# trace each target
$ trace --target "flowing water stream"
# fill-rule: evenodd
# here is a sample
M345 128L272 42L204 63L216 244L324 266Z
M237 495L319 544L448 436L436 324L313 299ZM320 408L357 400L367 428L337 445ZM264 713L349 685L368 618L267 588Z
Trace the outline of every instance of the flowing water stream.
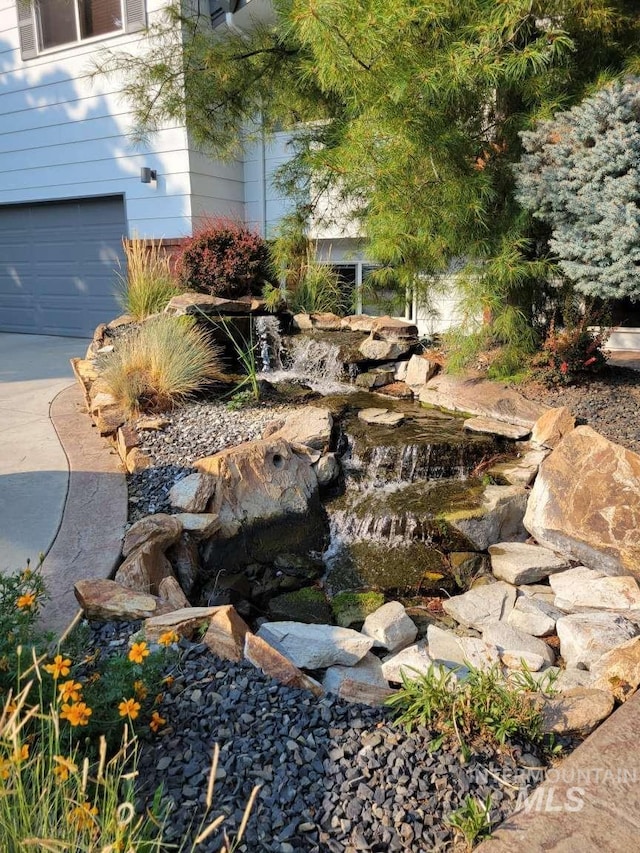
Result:
M514 443L491 436L468 432L464 427L464 418L424 407L417 403L363 391L349 383L349 366L357 363L351 358L361 337L352 333L303 334L287 337L281 335L276 318L258 318L255 327L264 379L274 384L282 381L303 383L323 395L315 404L331 409L340 427L336 450L342 464L342 478L323 495L324 518L307 519L302 535L289 524L285 536L276 535L275 548L309 554L309 550L325 564L321 583L331 596L342 590L378 590L393 595L440 594L440 590L456 591L462 583L459 566L482 566L484 558L477 554L456 526L456 519L479 513L485 485L478 475L489 459L512 453ZM365 424L357 415L365 408L383 408L404 414L404 423L395 427ZM315 539L329 544L320 550L310 542Z

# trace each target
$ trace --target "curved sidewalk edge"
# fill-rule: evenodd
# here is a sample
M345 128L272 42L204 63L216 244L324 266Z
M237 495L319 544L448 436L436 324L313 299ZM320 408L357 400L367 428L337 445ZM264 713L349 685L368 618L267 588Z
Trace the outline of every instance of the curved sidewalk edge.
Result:
M629 851L638 849L638 838L640 834L640 699L640 691L618 709L569 756L548 772L545 782L535 789L522 808L496 829L490 839L476 848L476 853L599 853L603 851Z
M80 389L75 384L60 392L51 404L50 417L68 460L69 478L67 497L59 530L43 564L42 570L49 597L41 613L41 627L60 635L76 615L79 608L73 592L74 582L84 578L106 578L113 572L120 554L121 543L127 518L127 491L126 478L116 452L108 447L105 439L101 438L82 409L84 402Z

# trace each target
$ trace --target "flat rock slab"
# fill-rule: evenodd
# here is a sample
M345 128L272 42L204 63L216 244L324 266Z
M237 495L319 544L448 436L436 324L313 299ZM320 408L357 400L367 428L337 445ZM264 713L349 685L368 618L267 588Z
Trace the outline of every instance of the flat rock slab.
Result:
M591 612L570 615L560 618L555 625L560 642L560 652L567 666L588 669L606 653L612 649L623 644L640 633L638 626L621 615L605 612Z
M508 583L515 585L534 583L544 579L553 573L564 571L570 567L570 560L540 546L517 542L504 542L489 546L489 550L492 571L495 577Z
M405 419L403 414L398 412L392 412L387 409L379 408L369 408L358 411L358 419L369 425L396 426L400 425Z
M476 416L478 417L469 418L464 421L464 428L470 431L486 434L492 434L516 440L524 439L530 432L530 428L523 426L514 424L483 416Z
M219 608L215 607L189 607L181 610L175 610L164 615L155 616L145 620L144 629L145 638L150 642L157 642L160 636L168 632L173 631L180 636L191 638L198 629L208 627L211 618Z
M640 527L640 456L602 437L590 427L580 426L568 434L542 464L530 495L524 520L525 527L540 544L578 560L588 567L601 570L609 574L629 574L640 577L640 538L637 532Z
M297 622L285 621L263 623L257 635L283 654L298 667L304 669L318 669L336 665L354 665L368 653L373 645L373 640L351 629L325 625L315 625Z
M473 588L462 594L443 601L443 609L447 614L466 627L482 630L485 625L495 621L506 620L515 603L516 597L516 589L502 581Z
M265 303L263 299L251 296L241 297L237 299L230 299L194 292L186 292L173 297L166 306L165 312L176 316L187 315L193 315L197 316L202 313L206 315L218 316L229 314L266 313Z
M428 381L420 390L420 402L448 410L486 417L524 427L530 431L540 416L544 414L548 407L525 399L511 387L501 384L488 381L478 377L457 377L447 374L441 374Z
M520 458L513 462L502 462L492 466L489 470L490 475L504 479L510 485L528 486L533 482L544 459L549 455L550 451L545 449L538 450L527 450Z
M112 580L95 578L76 581L74 588L74 593L79 604L87 618L110 620L134 620L147 618L167 611L168 605L157 597L144 593L136 593Z
M567 612L580 612L592 610L601 610L634 613L640 617L640 588L635 578L618 576L610 577L599 571L582 567L577 567L563 572L550 578L550 584L555 594L555 606Z

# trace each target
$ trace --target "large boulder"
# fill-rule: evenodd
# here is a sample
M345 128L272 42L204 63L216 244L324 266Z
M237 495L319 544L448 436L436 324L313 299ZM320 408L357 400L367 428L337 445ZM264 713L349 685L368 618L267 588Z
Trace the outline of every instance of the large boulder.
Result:
M430 360L425 355L412 355L408 362L404 379L407 385L415 388L419 388L431 379L437 372L439 368L438 364Z
M420 394L420 402L452 411L484 416L525 427L531 430L536 422L549 407L527 400L509 386L488 381L478 377L459 377L448 374L439 374L422 387Z
M470 665L478 669L485 670L499 662L498 649L480 638L467 636L461 636L432 624L428 626L427 635L429 656L435 661L442 663L451 668Z
M217 514L222 524L233 527L239 524L243 526L283 518L289 515L303 515L309 510L310 504L317 501L318 485L316 475L308 455L296 452L286 440L269 438L240 444L209 457L202 458L193 463L196 469L216 478L215 490L208 506L208 511Z
M569 433L542 464L530 496L524 520L525 527L540 544L578 560L588 567L600 570L608 574L630 574L640 578L640 538L637 533L640 523L640 456L604 438L589 427L581 426Z
M314 406L308 406L288 414L281 426L272 432L268 426L264 435L273 441L281 439L292 444L299 444L318 450L324 450L329 446L333 424L333 419L330 410Z

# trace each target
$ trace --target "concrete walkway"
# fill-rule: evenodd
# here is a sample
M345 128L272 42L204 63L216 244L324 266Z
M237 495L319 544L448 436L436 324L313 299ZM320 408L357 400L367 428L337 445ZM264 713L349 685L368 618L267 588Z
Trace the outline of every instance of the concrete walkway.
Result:
M58 393L74 382L69 357L84 355L89 341L80 339L0 333L0 572L9 573L23 567L28 557L36 565L40 553L46 553L54 540L61 521L68 485L68 462L50 418L50 405Z

